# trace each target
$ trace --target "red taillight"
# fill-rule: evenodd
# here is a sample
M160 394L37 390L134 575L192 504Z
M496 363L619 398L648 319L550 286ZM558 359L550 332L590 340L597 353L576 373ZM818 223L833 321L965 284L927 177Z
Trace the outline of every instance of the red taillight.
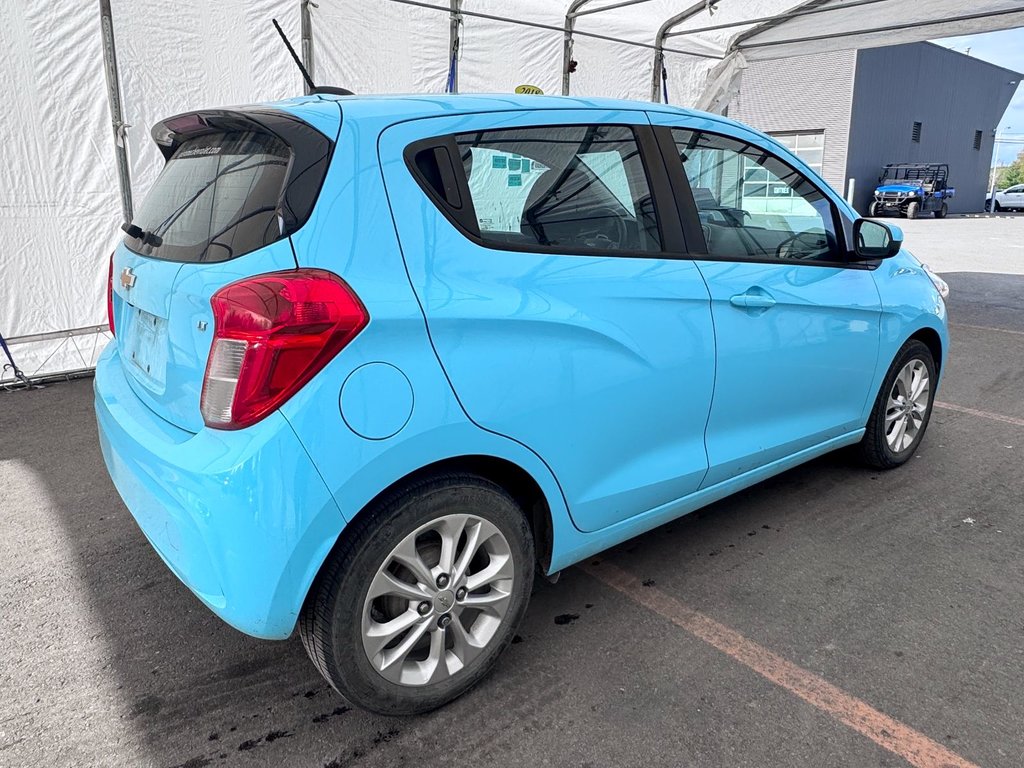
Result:
M115 335L114 313L113 302L113 282L114 260L114 252L110 257L108 276L107 299L107 307L108 323L111 334Z
M201 400L201 412L207 426L222 429L239 429L255 423L280 406L303 386L365 327L370 318L360 300L341 278L324 270L301 269L255 276L233 283L217 291L211 299L215 325L214 338L205 375Z

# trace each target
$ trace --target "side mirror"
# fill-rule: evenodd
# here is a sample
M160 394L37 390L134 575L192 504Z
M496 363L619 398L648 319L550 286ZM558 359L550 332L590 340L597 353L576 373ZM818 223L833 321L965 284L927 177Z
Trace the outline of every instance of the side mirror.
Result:
M857 260L866 261L890 258L899 253L903 242L903 234L900 227L862 218L855 221L853 229L854 249L854 256Z

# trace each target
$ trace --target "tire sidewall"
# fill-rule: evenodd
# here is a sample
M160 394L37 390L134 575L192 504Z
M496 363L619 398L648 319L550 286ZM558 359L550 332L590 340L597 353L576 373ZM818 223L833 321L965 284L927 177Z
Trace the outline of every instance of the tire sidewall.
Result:
M523 616L532 587L534 560L532 536L522 513L511 498L499 488L482 479L458 484L436 484L411 495L381 519L379 526L372 527L344 565L332 612L332 652L341 693L360 707L383 714L412 714L437 708L465 693L483 677L511 640ZM509 544L515 568L515 575L510 603L502 626L486 651L449 679L430 686L415 687L396 684L379 675L365 654L362 643L362 611L369 586L379 567L401 540L430 521L446 515L462 513L484 518L497 527Z

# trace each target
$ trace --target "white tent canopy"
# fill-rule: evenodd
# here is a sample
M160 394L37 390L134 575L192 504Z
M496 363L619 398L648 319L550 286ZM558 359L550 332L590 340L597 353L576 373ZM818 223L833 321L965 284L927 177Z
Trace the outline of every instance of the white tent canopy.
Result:
M5 144L0 219L0 333L11 342L16 361L28 375L90 368L104 342L107 265L122 218L114 137L125 146L132 197L141 199L163 162L149 138L149 126L168 115L197 108L277 99L301 93L304 81L270 23L275 17L302 53L317 83L348 87L357 92L443 92L449 84L452 43L458 37L457 86L461 92L507 92L526 82L554 94L562 92L564 63L578 62L567 84L571 93L647 100L667 92L670 102L719 110L727 103L747 62L829 50L871 47L1024 26L1024 3L1019 0L818 0L561 0L299 0L181 0L171 4L145 0L110 0L124 124L112 132L99 4L68 0L27 0L0 25L0 83L6 108L0 115Z

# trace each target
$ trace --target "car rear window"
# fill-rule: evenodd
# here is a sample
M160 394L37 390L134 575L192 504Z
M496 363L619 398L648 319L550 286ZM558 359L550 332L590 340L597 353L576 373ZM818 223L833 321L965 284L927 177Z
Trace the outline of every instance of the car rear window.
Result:
M183 140L176 146L136 214L124 243L140 255L181 262L218 262L233 259L288 236L307 220L322 182L330 156L331 142L312 128L289 119L285 136L252 123L253 129L210 130Z

